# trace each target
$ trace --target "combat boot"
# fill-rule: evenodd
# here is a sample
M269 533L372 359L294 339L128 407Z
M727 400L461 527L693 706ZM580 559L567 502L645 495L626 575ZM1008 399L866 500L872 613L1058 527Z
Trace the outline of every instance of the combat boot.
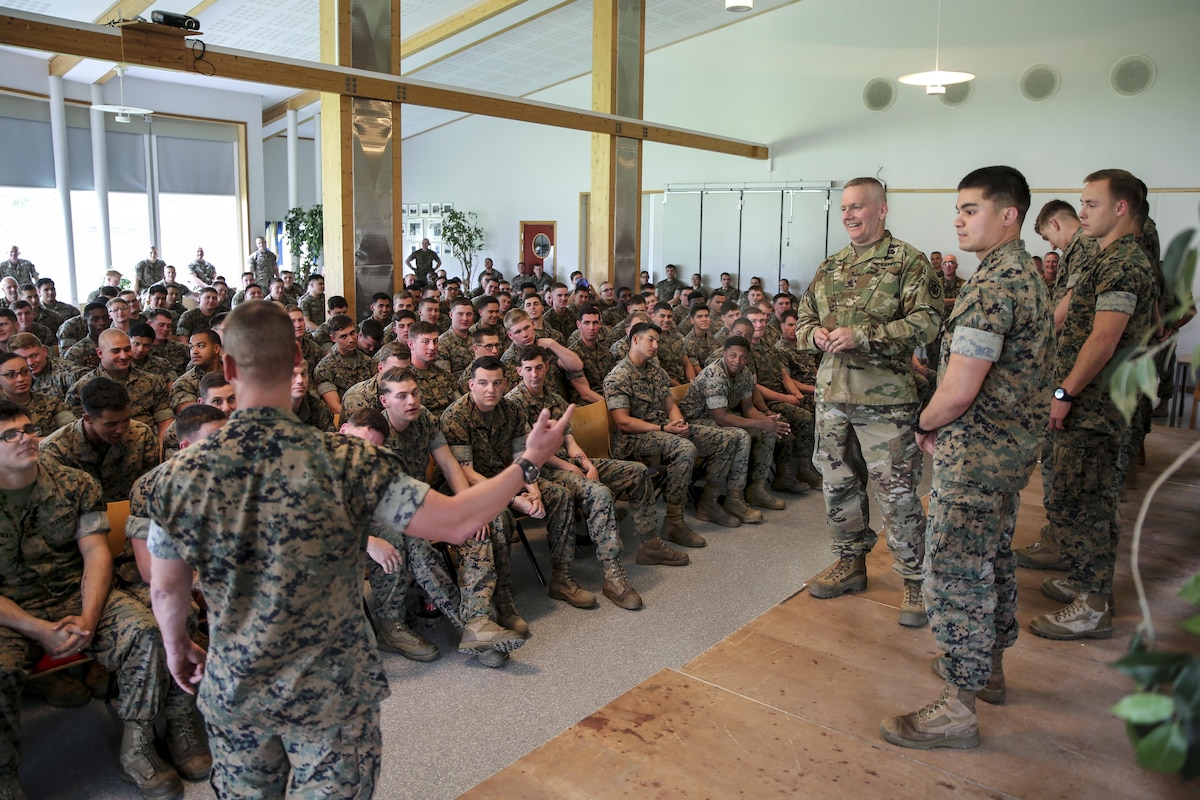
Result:
M908 627L924 627L928 622L922 591L922 581L905 579L902 600L899 609L899 624Z
M810 458L806 457L802 457L799 463L798 478L815 490L821 489L823 485L823 477L819 470L814 466Z
M477 653L477 657L481 664L494 669L499 668L507 664L510 658L510 654L492 649Z
M808 486L799 482L792 466L790 458L778 458L776 462L776 474L772 485L774 489L800 495L806 494L809 490Z
M1080 591L1079 586L1068 578L1048 578L1042 582L1040 589L1044 595L1054 600L1068 604L1074 601ZM1106 594L1105 598L1112 616L1116 616L1115 606L1112 594Z
M812 579L808 587L809 594L818 599L830 599L849 592L863 591L867 586L867 574L864 556L854 556L844 555Z
M411 660L422 662L429 662L438 658L439 654L438 648L415 632L403 622L376 619L371 614L371 621L375 629L378 647L383 650L398 653Z
M30 694L44 698L49 705L58 708L74 708L87 704L92 698L92 694L87 686L64 672L57 672L31 680L26 684L25 691Z
M496 600L496 613L497 623L502 627L514 632L525 639L529 639L531 635L531 630L528 624L519 613L512 598L510 593L507 597Z
M636 554L636 563L640 565L656 565L679 566L686 565L691 561L687 553L668 547L659 536L651 536L643 539Z
M761 511L751 508L746 502L743 490L730 488L727 493L723 508L743 523L756 524L762 523L765 518Z
M740 519L725 510L718 502L719 491L710 486L706 486L697 507L696 518L702 521L712 521L726 527L739 527L741 523Z
M1037 635L1054 640L1073 640L1087 638L1109 638L1113 635L1112 615L1106 596L1099 593L1088 593L1084 592L1077 595L1071 604L1055 613L1036 617L1030 623L1030 630Z
M169 755L180 776L189 781L198 781L206 779L210 774L212 766L212 754L197 725L193 708L194 703L187 703L185 708L182 702L179 708L172 708L170 703L166 711L166 743Z
M595 595L579 586L566 568L555 568L548 589L548 594L551 598L564 601L577 608L590 608L596 605Z
M684 520L681 505L675 504L668 504L661 532L661 538L686 547L706 547L706 540L687 526Z
M975 706L975 693L946 683L938 700L911 714L886 719L881 723L880 732L886 741L904 747L918 749L949 748L967 749L978 746L980 739Z
M987 685L976 693L976 698L992 705L1004 704L1006 700L1006 683L1003 668L1003 649L994 649L991 654L991 671ZM949 676L943 668L941 656L935 656L931 663L931 669L933 673L943 680L949 682Z
M786 509L786 503L770 494L764 480L757 480L750 483L746 488L744 498L749 505L770 510L782 510Z
M1067 570L1068 566L1062 556L1059 546L1050 534L1049 526L1045 526L1041 532L1043 538L1032 545L1015 550L1018 566L1031 569L1048 570Z
M135 785L146 800L173 800L184 796L184 787L178 773L161 759L154 746L151 722L127 721L124 726L119 752L118 774L122 780Z
M523 646L526 640L514 631L504 628L485 616L479 616L467 622L462 632L459 648L460 653L471 655L490 649L509 652Z
M639 610L643 605L641 597L628 581L622 564L618 559L614 560L604 565L604 578L602 590L604 596L619 607L628 610Z

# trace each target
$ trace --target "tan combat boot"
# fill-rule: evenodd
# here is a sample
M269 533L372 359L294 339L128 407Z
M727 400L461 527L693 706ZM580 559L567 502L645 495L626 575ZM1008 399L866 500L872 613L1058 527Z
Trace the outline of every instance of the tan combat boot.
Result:
M806 457L802 457L800 461L797 475L799 479L810 486L813 490L820 490L823 485L823 477L819 470L814 466L810 458Z
M761 511L751 508L746 502L742 489L735 489L731 487L727 492L725 501L722 507L732 515L744 523L755 524L762 523L765 518Z
M661 538L686 547L706 547L706 540L687 526L684 520L681 505L675 504L668 504L662 528Z
M497 591L495 599L496 621L502 627L512 631L525 639L529 639L531 635L531 630L528 624L518 612L510 592L504 592L502 597L501 591Z
M643 605L641 597L629 582L619 558L604 565L604 578L602 590L604 596L620 608L631 610L639 610Z
M949 748L967 749L978 746L980 739L975 706L975 693L947 683L938 699L924 708L907 715L884 719L879 730L886 741L904 747L918 749Z
M184 786L177 772L163 761L154 747L152 722L139 722L126 720L119 751L118 775L123 781L135 785L146 800L173 800L184 795Z
M485 616L479 616L467 622L462 632L458 649L460 653L471 655L493 648L502 652L510 652L524 645L525 639L516 632L503 627Z
M164 709L166 721L166 745L171 760L180 776L189 781L199 781L207 778L212 769L212 755L198 724L195 712L195 698L172 684Z
M679 566L686 565L691 561L687 553L668 547L658 535L644 537L635 556L637 565L656 565Z
M794 494L803 495L809 491L809 487L805 484L798 481L795 471L792 466L790 458L778 458L776 462L776 474L771 487L777 490L789 492Z
M548 589L548 594L551 598L563 601L577 608L589 608L596 605L595 595L579 586L566 568L555 568Z
M987 685L976 693L976 698L990 704L998 705L1006 702L1006 684L1003 669L1003 649L994 649L991 654L991 671ZM936 656L931 663L931 669L933 673L943 680L949 682L949 678L942 666L942 656Z
M922 591L922 581L905 579L903 594L899 610L899 624L908 627L924 627L928 622Z
M854 556L844 555L810 581L808 588L809 594L818 599L830 599L846 593L865 590L867 586L867 574L864 556Z
M1044 526L1041 531L1042 539L1032 545L1015 550L1017 565L1024 568L1046 570L1067 570L1068 566L1062 556L1058 544L1052 537L1049 526Z
M770 494L763 479L750 482L746 488L744 498L749 505L770 510L782 510L786 509L786 502Z
M712 521L726 527L739 527L741 523L740 519L727 511L718 503L719 491L710 486L706 486L702 495L696 511L696 519L703 521Z

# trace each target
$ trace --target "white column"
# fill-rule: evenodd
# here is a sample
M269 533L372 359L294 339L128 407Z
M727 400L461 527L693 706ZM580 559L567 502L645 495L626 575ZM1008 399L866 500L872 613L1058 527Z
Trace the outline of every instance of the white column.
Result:
M297 170L298 136L298 111L294 109L288 109L286 113L287 135L287 173L288 209L299 207Z
M106 142L106 132L104 112L93 109L90 112L90 124L95 197L98 204L100 233L102 238L102 262L107 269L112 268L112 251ZM94 82L91 86L91 100L93 105L100 105L104 103L102 85Z
M56 185L59 195L64 227L64 241L66 252L69 297L72 304L78 303L79 296L73 233L73 220L70 190L70 180L64 94L64 82L62 77L50 75L49 80L49 89L52 143Z

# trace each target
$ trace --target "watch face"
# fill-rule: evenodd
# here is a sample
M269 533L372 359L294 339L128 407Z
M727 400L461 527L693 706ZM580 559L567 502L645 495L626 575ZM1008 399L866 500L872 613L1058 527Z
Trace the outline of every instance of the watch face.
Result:
M1067 398L1067 394L1063 388L1057 388L1054 393L1054 397L1059 400L1064 400Z

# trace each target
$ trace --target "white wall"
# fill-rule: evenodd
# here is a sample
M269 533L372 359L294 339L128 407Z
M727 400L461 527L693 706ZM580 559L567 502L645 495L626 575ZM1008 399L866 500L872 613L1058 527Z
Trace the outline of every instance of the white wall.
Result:
M266 219L270 221L282 221L288 210L287 151L287 135L271 137L262 142L262 156L267 179L263 188ZM315 142L311 139L297 138L297 179L298 199L300 206L306 208L320 202L315 184Z
M1200 164L1194 143L1200 124L1198 96L1200 5L1192 0L1012 0L1008 3L962 0L944 6L942 68L970 70L978 74L972 100L953 110L917 88L898 85L896 103L884 113L868 112L860 101L867 80L932 68L936 4L869 0L806 0L646 55L645 116L648 120L771 144L772 158L767 163L652 143L645 146L643 188L660 189L669 183L835 180L876 173L892 187L890 229L923 249L952 250L953 187L968 170L988 164L1007 163L1022 170L1035 190L1064 189L1063 193L1038 194L1024 233L1031 252L1044 252L1043 243L1030 239L1039 201L1056 195L1075 203L1083 176L1099 167L1126 167L1156 190L1150 202L1165 243L1182 227L1197 225L1197 195L1167 191L1200 187ZM589 190L589 135L473 116L404 142L404 198L439 197L479 213L496 260L509 274L516 259L519 219L557 219L560 268L578 263L578 194ZM1120 98L1108 86L1109 70L1119 58L1132 52L1152 56L1159 70L1154 86L1138 98ZM1018 78L1029 65L1051 63L1062 73L1062 89L1044 104L1029 103L1016 91ZM581 78L535 95L533 99L589 107L590 79ZM816 263L790 266L788 277L805 285ZM831 248L840 248L844 238L836 213L832 216ZM1200 322L1187 331L1189 347L1200 339ZM975 259L961 258L969 273Z

